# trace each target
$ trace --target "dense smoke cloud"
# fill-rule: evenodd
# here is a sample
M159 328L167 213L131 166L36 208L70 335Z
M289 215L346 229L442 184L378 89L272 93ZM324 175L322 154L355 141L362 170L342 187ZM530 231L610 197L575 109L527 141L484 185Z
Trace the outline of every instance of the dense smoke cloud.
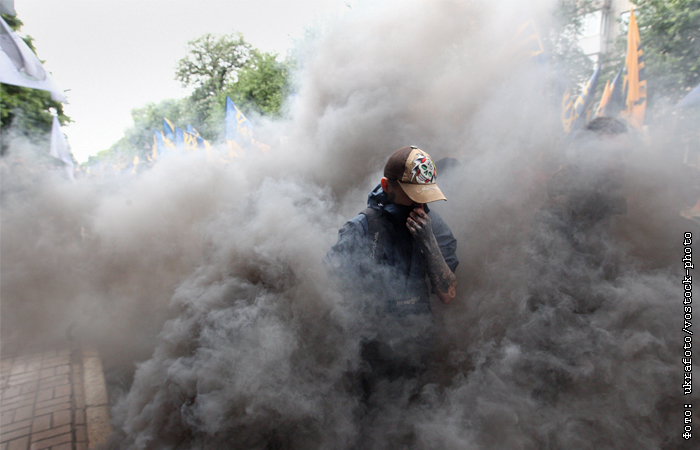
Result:
M290 121L258 125L259 140L277 143L267 155L251 153L225 168L196 155L169 158L129 180L61 182L54 177L32 182L3 179L2 224L2 337L62 332L71 324L74 335L99 342L107 366L139 367L113 409L112 448L525 448L681 448L681 249L683 231L695 231L677 215L684 205L675 182L681 165L663 157L654 137L634 139L635 153L626 170L628 213L595 238L606 265L591 265L565 250L544 259L534 243L557 238L533 219L547 198L546 181L565 159L559 136L558 109L545 68L514 53L514 29L533 13L546 28L549 1L530 11L515 2L446 1L361 4L308 45ZM449 201L435 206L458 238L458 296L450 305L432 303L436 326L430 370L419 377L382 380L369 408L358 393L354 376L362 367L361 342L373 333L355 300L342 295L321 261L344 221L365 208L366 195L377 183L387 156L395 149L413 143L436 158L453 157L461 163L437 178ZM24 144L16 143L7 158L22 152Z

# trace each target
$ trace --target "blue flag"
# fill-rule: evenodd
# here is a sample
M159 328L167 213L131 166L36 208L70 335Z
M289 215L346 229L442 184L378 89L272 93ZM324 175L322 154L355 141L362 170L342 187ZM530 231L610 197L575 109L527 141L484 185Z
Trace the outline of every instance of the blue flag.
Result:
M611 91L610 98L606 107L605 114L606 116L615 117L619 115L624 106L623 85L623 76L624 66L621 67L611 83Z
M245 147L252 147L265 152L269 151L269 146L253 139L252 125L242 112L236 106L232 100L227 95L226 100L226 115L225 119L226 131L226 139L230 149L231 158L233 157Z
M183 148L185 147L185 143L184 134L183 130L178 127L175 127L175 134L174 141L176 148Z
M159 130L154 130L154 144L152 158L155 159L159 156L163 154L165 145L163 135Z
M166 138L172 141L176 140L175 139L175 127L167 118L163 118L163 123L164 133L163 133Z
M600 63L591 77L584 87L582 91L573 103L570 95L565 99L566 103L564 109L567 119L564 123L565 132L570 135L575 131L579 129L588 118L592 109L591 107L593 103L596 88L601 70Z
M190 151L195 151L199 149L200 148L198 144L198 137L195 135L189 132L184 131L183 134L184 145L187 150Z
M578 119L584 117L593 101L597 85L601 70L601 65L598 66L589 81L587 82L575 103L575 113Z
M252 134L252 125L242 112L237 107L231 99L227 95L226 100L226 141L236 141L241 143L250 139Z

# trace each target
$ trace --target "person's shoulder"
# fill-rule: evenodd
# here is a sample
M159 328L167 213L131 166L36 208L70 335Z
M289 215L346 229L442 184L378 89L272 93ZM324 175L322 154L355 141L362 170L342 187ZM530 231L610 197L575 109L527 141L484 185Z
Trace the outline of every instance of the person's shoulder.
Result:
M434 233L442 231L451 232L450 228L441 216L435 210L431 209L428 212L428 216L430 217Z
M359 213L344 224L339 233L342 235L352 234L363 235L368 235L368 220L366 215L362 213Z

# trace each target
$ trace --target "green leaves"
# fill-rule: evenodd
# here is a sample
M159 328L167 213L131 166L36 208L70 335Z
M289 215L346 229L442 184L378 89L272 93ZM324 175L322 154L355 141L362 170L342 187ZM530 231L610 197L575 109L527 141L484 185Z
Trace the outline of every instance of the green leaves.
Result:
M51 100L51 94L47 91L40 90L4 84L0 84L0 133L4 136L11 126L16 131L30 138L35 141L48 139L47 135L51 130L53 114L57 113L60 124L64 125L70 122L70 118L63 113L63 103ZM18 31L23 23L16 17L2 15L3 18L14 31ZM23 39L32 50L36 53L35 49L32 43L32 38L27 36ZM4 154L7 143L2 140L0 151Z
M264 115L279 117L281 108L284 100L290 91L289 84L289 63L277 61L275 54L259 52L255 50L246 67L241 70L237 81L228 86L225 93L231 97L237 105L245 109L254 109Z
M188 55L179 61L176 73L176 79L182 82L184 87L195 86L194 97L203 98L218 94L226 83L230 81L235 81L239 70L245 67L252 54L252 46L244 40L242 34L238 33L231 35L217 36L206 34L188 43Z
M145 157L153 141L153 129L162 129L162 118L167 116L176 126L184 127L189 123L199 131L202 137L212 142L223 140L224 128L225 100L227 95L247 114L253 111L259 114L275 117L280 117L283 102L290 90L289 85L290 63L277 61L277 55L257 50L245 41L241 33L221 36L206 34L189 42L186 56L179 61L175 76L185 87L194 87L193 93L188 98L164 100L158 103L151 103L132 110L134 125L125 131L125 135L108 150L101 152L90 160L97 160L114 157L118 153L122 155Z
M675 103L691 89L700 83L700 0L634 0L639 8L637 14L646 62L646 73L649 85L650 103L664 96Z

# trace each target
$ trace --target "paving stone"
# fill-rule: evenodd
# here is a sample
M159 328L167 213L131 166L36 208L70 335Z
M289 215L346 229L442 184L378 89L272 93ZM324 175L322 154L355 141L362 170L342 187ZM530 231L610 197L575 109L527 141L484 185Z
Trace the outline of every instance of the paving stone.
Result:
M53 428L43 431L31 434L31 441L34 442L43 440L66 433L70 433L71 429L70 425L64 425L64 426Z
M42 367L45 368L52 368L56 366L68 364L70 364L70 358L67 356L61 356L59 357L52 358L50 359L46 359L42 361Z
M53 413L53 417L52 426L57 427L72 423L71 422L71 414L70 410L65 410L59 411Z
M102 386L104 382L99 354L93 347L84 351L60 344L42 348L24 345L15 349L4 342L2 348L3 357L0 363L0 386L2 390L2 409L0 416L3 425L0 441L0 450L87 450L91 447L104 443L110 432L109 410ZM85 408L87 393L84 388L90 380L89 404L98 406L91 407L89 413ZM84 377L84 365L91 369L89 380Z
M36 399L37 404L38 403L53 399L53 388L46 388L48 389L43 389L38 391Z
M30 446L30 450L39 450L48 448L62 444L72 442L72 433L67 433L65 434L59 435L51 438L39 441L32 441Z
M67 374L70 373L70 365L66 364L65 365L61 365L57 366L54 368L56 376L57 375Z
M20 395L21 393L21 385L16 385L18 386L13 386L9 387L2 392L2 397L3 401L7 401L6 400Z
M27 353L27 354L15 356L14 361L15 363L19 363L26 362L37 357L37 355L32 353Z
M90 448L94 448L107 442L112 430L110 421L109 408L106 406L100 406L96 407L87 407L86 412L88 439L87 441Z
M37 402L35 405L35 408L40 409L49 407L57 404L68 403L70 402L70 397L68 396L63 396L65 397L56 398L41 402Z
M6 410L3 408L2 412L0 414L0 423L5 424L12 423L14 418L14 409Z
M48 359L56 356L57 353L56 349L48 349L43 352L42 355L43 358Z
M75 407L78 409L85 409L85 399L83 395L75 395L74 398L75 403Z
M3 411L7 411L14 410L24 407L31 406L34 404L34 396L33 394L27 398L24 398L19 401L14 401L16 399L11 399L12 401L8 401L7 403L3 403L2 407Z
M57 376L40 380L39 385L39 389L41 389L58 386L67 384L71 383L67 375L61 375Z
M26 362L27 366L26 365L27 372L36 371L40 369L41 367L41 360L39 359L32 359Z
M24 394L14 397L7 399L3 398L2 405L6 408L15 408L21 405L24 406L28 402L33 402L35 398L35 394Z
M87 431L86 426L75 426L76 441L82 442L86 442L87 440Z
M0 436L0 442L5 442L13 440L24 436L28 436L30 433L30 427L28 427L1 434Z
M32 421L31 419L27 419L19 422L9 423L3 423L1 429L0 434L2 434L13 431L30 426Z
M39 378L38 372L32 372L28 373L20 374L17 375L11 374L8 380L8 384L13 386L35 381Z
M45 378L51 377L55 375L55 368L53 367L48 367L50 368L45 368L40 371L40 378L44 379Z
M71 392L71 388L70 384L65 385L57 386L53 388L54 396L56 398L67 396L70 396Z
M32 427L32 433L36 433L42 431L50 429L52 427L51 422L52 418L50 414L39 416L35 416L33 420Z
M73 391L75 395L82 395L84 394L82 377L77 377L77 379L73 384Z
M101 361L98 357L83 357L84 380L85 392L85 401L88 406L95 406L108 404L108 398Z
M25 406L15 409L14 421L21 421L32 418L33 409L33 405L27 405L29 406Z
M9 442L7 446L7 450L27 450L28 445L29 441L29 436L26 436Z
M70 408L70 403L65 402L67 403L62 403L56 404L35 410L35 414L38 415L42 415L52 413L63 410L69 410Z
M51 450L72 450L72 444L70 443L64 443L66 444L61 444L57 446L53 446L52 445Z
M38 386L38 381L34 381L27 383L18 386L21 388L21 393L24 394L32 394L37 390Z
M12 368L11 371L11 375L20 375L25 373L26 371L26 363L15 363Z

